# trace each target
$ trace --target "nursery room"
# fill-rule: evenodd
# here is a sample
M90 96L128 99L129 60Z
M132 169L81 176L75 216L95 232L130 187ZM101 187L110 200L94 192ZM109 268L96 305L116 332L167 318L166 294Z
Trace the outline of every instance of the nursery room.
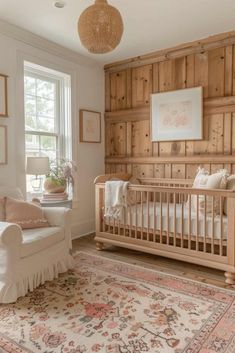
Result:
M235 2L230 0L51 0L0 0L0 353L235 353L235 15Z

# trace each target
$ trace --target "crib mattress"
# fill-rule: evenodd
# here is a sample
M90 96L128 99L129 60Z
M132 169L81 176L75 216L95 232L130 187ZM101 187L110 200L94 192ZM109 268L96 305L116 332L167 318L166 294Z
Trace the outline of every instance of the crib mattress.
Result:
M154 229L154 221L155 223L155 230L159 232L161 228L162 231L174 233L175 229L177 234L181 234L183 229L183 235L186 236L189 234L189 208L184 204L183 211L183 222L182 219L182 204L176 204L176 218L174 223L174 203L169 203L169 222L167 222L167 218L168 208L167 203L162 203L162 218L161 215L161 207L159 202L155 202L155 209L153 201L148 204L146 203L134 205L127 208L125 218L121 223L125 223L126 227L136 227ZM204 214L199 214L198 223L196 213L197 212L191 211L191 235L202 237L213 238L217 240L221 239L221 234L224 241L227 237L227 217L223 215L222 222L219 215L214 217L214 231L213 226L212 216L208 213L205 223ZM106 218L106 224L109 224L109 220ZM155 210L155 216L154 213L154 208Z

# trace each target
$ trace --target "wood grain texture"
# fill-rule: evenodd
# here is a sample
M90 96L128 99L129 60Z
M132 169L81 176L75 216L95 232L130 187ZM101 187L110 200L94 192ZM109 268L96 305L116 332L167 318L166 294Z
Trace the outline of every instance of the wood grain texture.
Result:
M202 266L190 264L166 258L132 250L111 246L107 246L103 252L98 254L103 257L126 262L128 264L132 264L147 268L154 270L160 271L163 273L169 273L176 276L182 276L186 278L191 279L205 283L214 285L219 287L232 289L231 286L226 285L224 281L224 273L218 270L206 268ZM93 234L73 240L73 251L83 251L97 256L96 244L94 240L94 234ZM234 286L233 290L235 290Z
M119 71L122 69L137 67L142 65L153 64L157 62L160 62L194 54L198 54L206 52L210 50L233 45L235 44L235 31L232 31L220 34L219 34L203 39L197 40L193 42L186 43L176 46L172 48L160 50L159 51L144 55L124 60L105 65L105 72L114 72Z
M110 107L105 116L106 126L106 169L113 172L124 168L138 176L143 175L180 178L193 178L199 165L203 165L213 172L222 166L235 173L235 43L235 31L204 40L170 49L138 58L125 61L125 68L119 69L120 63L106 66L106 108ZM189 88L203 86L204 106L204 137L202 141L185 141L152 143L150 137L150 97L152 93L171 91L177 89Z
M133 237L133 233L125 216L116 228L114 220L108 221L103 217L102 212L104 206L105 186L105 180L110 180L111 175L104 175L97 178L95 182L96 194L96 204L99 208L99 212L96 212L96 217L100 217L96 222L96 234L95 241L102 243L116 245L132 249L180 260L215 268L226 272L226 284L234 284L235 272L234 232L235 226L234 212L235 206L235 193L231 190L220 190L196 189L192 187L193 179L187 180L184 179L186 171L185 165L180 165L176 168L172 165L165 164L165 176L162 180L154 178L152 166L148 164L142 166L138 165L133 166L133 174L140 178L141 185L129 184L128 189L136 194L136 200L139 193L140 198L140 210L142 215L140 215L140 224L135 222L135 237ZM212 210L212 235L209 236L207 225L207 201L212 198L213 210L214 210L214 199L219 200L219 216L220 230L219 236L216 240L213 230L215 226L215 214ZM177 231L175 226L173 230L170 227L171 222L170 217L170 202L174 204L173 224L176 225L176 203L180 201L182 205L181 222L182 226L183 224L185 208L189 209L187 218L188 224L188 230L183 226L181 232ZM156 203L156 198L160 204L160 223L156 230L156 223L150 224L150 214L149 201ZM191 230L192 222L191 207L192 197L196 197L197 201L197 210L196 217L197 227L196 234ZM204 229L198 232L199 218L198 197L202 195L205 201L204 211L200 216L203 220ZM224 232L223 227L223 205L226 198L228 205L227 223L228 223L226 241L223 237ZM166 224L162 225L162 217L163 203L166 207L163 217L166 217ZM128 180L129 174L123 174L123 180ZM174 174L174 178L168 176L169 170ZM148 206L144 212L143 203ZM189 206L187 207L184 201L188 200ZM148 219L144 224L144 217ZM219 167L223 167L222 163Z

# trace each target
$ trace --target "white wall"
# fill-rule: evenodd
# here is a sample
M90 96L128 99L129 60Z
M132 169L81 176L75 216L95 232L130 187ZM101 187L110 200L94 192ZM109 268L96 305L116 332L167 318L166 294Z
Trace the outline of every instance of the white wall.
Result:
M73 236L76 237L94 231L94 188L93 181L96 176L104 172L104 137L103 128L104 124L102 119L102 144L89 144L79 143L79 108L85 108L103 112L104 110L104 77L102 68L95 63L85 59L77 54L43 39L4 23L0 21L0 72L9 76L8 86L9 118L0 118L0 125L6 125L8 128L8 164L0 167L0 185L20 186L25 191L25 183L24 130L23 91L23 61L27 60L71 75L72 81L72 123L73 159L76 160L78 167L78 187L76 197L75 207L73 211Z

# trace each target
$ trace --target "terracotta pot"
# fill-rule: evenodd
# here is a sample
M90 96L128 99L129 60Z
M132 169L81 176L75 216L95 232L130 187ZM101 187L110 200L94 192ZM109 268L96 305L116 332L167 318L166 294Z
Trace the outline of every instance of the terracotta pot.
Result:
M44 184L44 188L47 193L61 193L65 192L67 186L66 181L66 179L58 179L49 177L45 180Z

